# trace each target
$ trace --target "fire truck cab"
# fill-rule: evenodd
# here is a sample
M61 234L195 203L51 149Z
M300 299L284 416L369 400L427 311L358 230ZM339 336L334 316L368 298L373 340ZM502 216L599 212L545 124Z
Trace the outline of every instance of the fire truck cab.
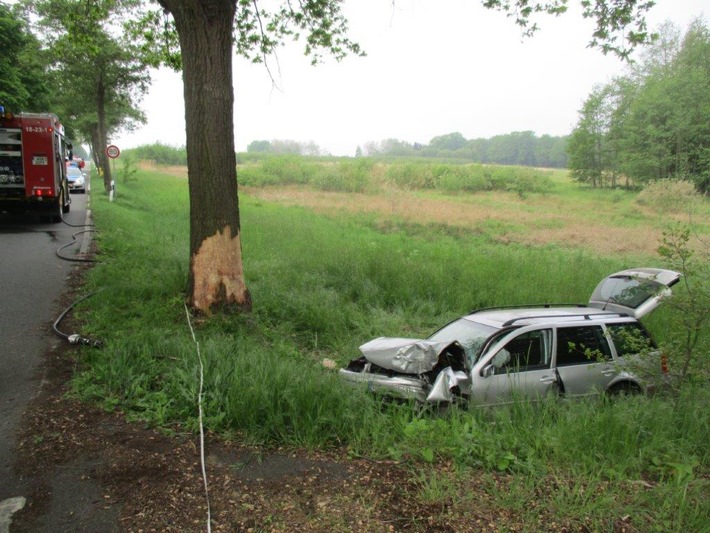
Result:
M39 213L43 221L61 222L63 213L69 212L71 203L66 173L65 159L72 159L72 145L65 139L64 128L56 115L49 113L22 113L15 115L0 107L0 211L30 211Z

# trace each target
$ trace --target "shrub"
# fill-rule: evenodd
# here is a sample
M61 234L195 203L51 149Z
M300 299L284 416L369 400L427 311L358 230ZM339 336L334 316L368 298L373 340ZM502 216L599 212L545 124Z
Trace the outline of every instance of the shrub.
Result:
M361 193L368 189L371 181L371 174L373 163L369 160L363 158L353 161L342 161L336 165L321 164L319 170L312 177L309 183L318 189L330 191L349 192Z
M678 225L665 231L658 252L671 268L683 274L679 287L666 304L674 313L674 320L678 322L677 326L669 329L674 332L665 347L677 385L681 386L688 382L698 381L707 383L710 378L710 336L707 331L710 324L710 251L707 247L694 250L689 247L690 227L683 225Z
M136 180L137 170L135 158L134 154L128 154L121 158L121 168L119 174L124 184L128 183L131 181Z
M123 154L128 156L127 152L134 156L138 160L152 161L157 164L170 165L187 165L187 153L185 147L176 147L167 145L160 143L155 143L151 145L143 145L133 149L128 150Z
M437 184L436 177L430 164L413 163L406 163L402 164L396 163L391 165L387 168L385 176L387 181L392 185L398 188L405 189L431 189L436 188Z
M691 182L685 180L671 179L651 181L637 196L637 202L641 205L648 206L658 211L674 213L693 212L698 205L701 197Z
M476 192L486 190L486 180L481 171L481 165L468 165L464 166L456 165L441 165L437 168L439 187L443 190L449 192L457 192L461 191Z

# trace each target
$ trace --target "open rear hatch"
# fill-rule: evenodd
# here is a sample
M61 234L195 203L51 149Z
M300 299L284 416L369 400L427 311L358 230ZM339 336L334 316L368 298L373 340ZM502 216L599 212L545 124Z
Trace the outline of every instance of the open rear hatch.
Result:
M668 270L652 268L635 268L622 271L611 275L602 280L595 289L588 303L589 307L595 308L607 311L627 314L638 319L648 314L658 306L663 299L671 295L671 287L677 283L681 277L680 273Z

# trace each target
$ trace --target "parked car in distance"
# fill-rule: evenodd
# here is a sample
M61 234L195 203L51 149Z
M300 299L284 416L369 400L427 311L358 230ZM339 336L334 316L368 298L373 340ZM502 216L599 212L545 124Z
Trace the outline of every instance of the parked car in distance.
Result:
M83 193L85 192L85 177L81 169L77 166L69 166L66 170L67 174L67 178L69 186L70 191L77 191Z
M534 399L552 393L572 397L602 393L653 392L655 384L647 375L661 376L665 369L654 342L639 320L656 308L663 299L670 296L671 288L682 276L677 272L652 268L636 268L612 274L599 283L587 304L549 304L481 309L453 321L423 340L402 338L378 338L360 346L361 356L339 372L346 382L381 394L431 403L449 402L466 399L481 406L507 403L519 398ZM652 360L657 368L643 368Z

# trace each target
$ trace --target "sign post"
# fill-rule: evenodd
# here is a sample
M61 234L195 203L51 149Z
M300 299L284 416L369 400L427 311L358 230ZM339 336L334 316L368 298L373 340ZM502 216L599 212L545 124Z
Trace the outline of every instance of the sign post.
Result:
M111 159L112 169L112 178L110 186L109 199L111 201L113 201L115 194L115 179L113 176L115 173L115 159L119 157L120 153L120 149L114 145L108 145L105 150L106 155Z

